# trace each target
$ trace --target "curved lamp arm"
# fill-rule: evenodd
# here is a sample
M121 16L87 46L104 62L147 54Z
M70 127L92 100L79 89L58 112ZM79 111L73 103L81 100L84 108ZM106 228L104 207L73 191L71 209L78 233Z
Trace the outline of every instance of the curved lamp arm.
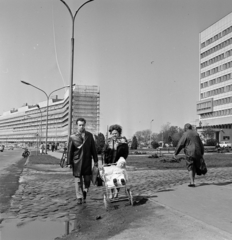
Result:
M88 1L87 1L81 5L75 13L74 18L75 21L75 18L80 9L85 5L90 2L94 1L95 0L90 0ZM63 0L61 0L61 1L62 1Z
M51 94L57 91L71 86L68 85L63 87L62 87L52 91L48 96L48 99L51 95Z
M41 91L48 97L47 93L43 90L27 82L21 80L22 83L28 85L29 85Z

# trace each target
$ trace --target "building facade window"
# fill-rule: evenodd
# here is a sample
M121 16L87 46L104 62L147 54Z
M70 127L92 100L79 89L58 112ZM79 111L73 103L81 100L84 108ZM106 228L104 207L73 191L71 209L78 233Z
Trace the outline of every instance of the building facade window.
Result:
M40 129L42 128L42 142L45 138L46 120L46 106L41 106L44 103L40 103L40 107L42 114L42 127L41 124L41 115L39 110L34 105L33 109L31 106L25 109L20 109L19 113L9 113L7 112L0 116L0 142L2 142L6 134L8 137L8 141L12 143L16 142L21 143L23 141L36 143L36 133L40 133ZM96 86L80 86L76 85L74 90L74 94L78 95L78 105L74 102L73 106L75 111L77 110L79 106L84 106L78 113L87 120L89 129L93 134L97 134L99 132L100 96L99 88ZM51 102L49 107L48 124L48 141L54 141L55 138L58 141L67 141L68 113L68 107L69 99L66 95L66 98L59 101L56 100ZM30 116L28 119L25 117ZM75 121L76 115L73 120ZM85 91L82 89L85 88Z
M232 115L232 108L228 109L215 111L211 113L205 113L200 115L200 118L203 119L208 118L212 118L220 116L223 116Z
M202 53L201 53L200 57L201 55L201 59L208 56L213 53L218 51L218 50L222 49L227 46L231 44L232 44L232 38L229 39L221 43L206 51Z

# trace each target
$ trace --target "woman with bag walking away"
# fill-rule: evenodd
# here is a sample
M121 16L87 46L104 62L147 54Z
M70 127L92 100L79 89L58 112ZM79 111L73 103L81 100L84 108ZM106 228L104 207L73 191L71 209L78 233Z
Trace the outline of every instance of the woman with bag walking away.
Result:
M179 141L177 146L173 157L176 159L176 157L180 152L183 148L186 156L186 163L187 169L189 172L190 184L187 186L191 187L195 187L195 175L201 167L203 159L204 151L204 147L202 142L197 132L192 129L192 125L188 123L184 125L184 131L185 131L183 135Z

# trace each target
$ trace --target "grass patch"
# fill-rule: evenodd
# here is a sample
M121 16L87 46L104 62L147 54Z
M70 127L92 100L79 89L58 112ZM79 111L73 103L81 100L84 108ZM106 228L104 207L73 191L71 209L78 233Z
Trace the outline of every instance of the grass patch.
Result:
M204 157L207 165L209 167L232 167L232 156L231 154L227 154L215 153L216 154L208 155L207 155Z
M59 165L60 159L54 157L49 155L35 155L35 153L32 153L30 156L30 164L50 164Z
M19 179L24 167L26 160L27 159L23 158L22 159L8 167L5 170L7 173L2 174L0 177L0 213L6 212L9 207L10 207L11 201L10 202L12 195L14 195L19 186Z
M127 159L127 164L128 166L132 166L138 168L161 169L159 170L172 169L186 169L186 164L184 159L182 159L179 163L175 162L167 162L172 159L172 156L164 156L157 158L148 158L148 156L134 156L130 155ZM210 155L205 155L204 158L208 168L228 167L232 167L232 155L228 154L224 154L217 153ZM168 161L166 162L162 162L163 159L167 160ZM183 157L178 157L181 158Z

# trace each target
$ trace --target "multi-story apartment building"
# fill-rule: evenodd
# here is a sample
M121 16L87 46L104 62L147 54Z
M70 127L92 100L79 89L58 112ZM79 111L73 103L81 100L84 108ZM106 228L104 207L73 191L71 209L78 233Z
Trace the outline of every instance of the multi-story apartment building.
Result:
M197 104L197 112L199 115L199 124L198 131L202 131L203 128L209 126L215 131L215 137L218 141L225 140L232 142L232 13L229 14L200 33L200 48L199 52L200 64L199 79L200 77L199 96L199 101Z
M13 143L31 144L37 142L45 142L47 118L47 100L34 105L25 104L22 107L5 112L0 117L0 143L4 144ZM94 134L98 134L99 130L100 96L100 92L98 86L92 86L76 85L73 90L73 117L72 132L76 132L75 125L76 118L81 117L85 118L87 122L86 129ZM49 99L48 110L48 135L47 142L66 142L68 134L68 122L69 100L69 89L67 91L62 99L55 98Z

